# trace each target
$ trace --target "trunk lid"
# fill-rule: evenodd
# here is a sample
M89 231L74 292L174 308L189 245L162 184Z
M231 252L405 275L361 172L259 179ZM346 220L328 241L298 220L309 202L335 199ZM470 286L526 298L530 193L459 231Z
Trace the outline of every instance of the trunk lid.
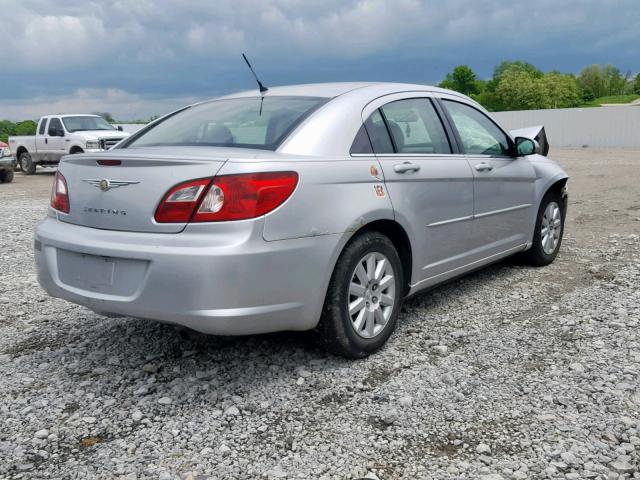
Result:
M185 229L186 223L157 224L153 218L159 203L167 191L176 184L195 179L215 176L227 159L222 153L208 149L183 147L179 149L123 149L97 154L84 154L65 157L59 168L66 180L69 194L70 213L57 215L61 221L83 226L102 229L140 232L177 233ZM119 160L122 164L108 166L98 165L97 160Z

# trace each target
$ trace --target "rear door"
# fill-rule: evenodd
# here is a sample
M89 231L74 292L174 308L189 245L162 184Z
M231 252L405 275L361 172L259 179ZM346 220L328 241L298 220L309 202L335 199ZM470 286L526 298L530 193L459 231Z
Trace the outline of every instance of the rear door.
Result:
M455 155L454 150L434 103L425 93L406 93L383 97L370 104L364 111L366 126L383 170L385 181L397 220L408 232L414 250L414 263L412 284L436 280L444 274L466 263L473 213L473 175L466 160Z
M35 142L36 152L30 152L33 160L46 160L48 153L47 126L50 117L42 117L38 126L35 138Z
M65 142L63 125L60 119L56 117L50 119L46 137L47 143L48 161L59 161L65 152Z
M500 254L510 249L518 248L529 241L525 236L531 229L529 224L534 207L534 184L536 177L535 171L527 157L513 157L513 142L505 132L482 111L469 104L450 98L444 98L442 101L473 174L475 187L474 199L475 203L472 239L476 260Z

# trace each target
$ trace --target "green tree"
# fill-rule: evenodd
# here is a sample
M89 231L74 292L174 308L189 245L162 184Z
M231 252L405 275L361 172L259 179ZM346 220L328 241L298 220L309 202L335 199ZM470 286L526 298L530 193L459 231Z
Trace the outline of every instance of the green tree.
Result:
M476 95L473 95L472 98L483 106L490 111L500 111L504 109L500 100L498 96L495 91L491 91L487 89L485 89Z
M15 125L13 122L6 120L2 120L0 123L0 141L8 142L8 137L15 135Z
M527 62L519 61L503 61L494 68L493 78L487 83L487 90L495 92L504 74L508 71L517 71L526 73L533 78L541 78L545 75L543 72L533 65Z
M37 123L31 120L25 120L16 124L15 131L15 135L20 136L35 135L37 126Z
M581 72L578 78L578 82L583 91L591 93L594 98L601 97L607 95L607 83L601 66L597 65L592 65L584 68Z
M446 78L438 85L442 88L445 88L457 91L466 95L476 94L480 92L480 86L478 81L476 75L470 67L466 65L460 65L455 67L452 73L447 74Z
M574 75L565 75L556 71L552 71L547 74L540 80L546 91L547 100L549 104L549 108L567 108L579 106L582 102L582 97L580 89Z
M520 68L508 68L500 74L500 79L497 85L495 92L498 101L501 107L505 110L519 110L540 109L549 108L551 102L545 85L544 78L539 78Z
M638 73L635 78L632 89L633 93L640 95L640 73Z
M609 64L603 68L603 73L606 87L607 91L607 95L620 95L624 93L626 82L619 69Z

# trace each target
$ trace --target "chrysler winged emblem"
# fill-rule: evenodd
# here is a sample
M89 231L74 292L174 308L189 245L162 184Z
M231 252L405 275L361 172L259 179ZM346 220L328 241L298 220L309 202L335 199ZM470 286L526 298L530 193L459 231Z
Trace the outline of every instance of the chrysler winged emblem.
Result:
M83 181L93 186L100 188L100 190L105 191L105 192L113 188L116 188L133 184L137 184L141 182L137 181L130 181L112 180L104 178L106 179L84 179Z

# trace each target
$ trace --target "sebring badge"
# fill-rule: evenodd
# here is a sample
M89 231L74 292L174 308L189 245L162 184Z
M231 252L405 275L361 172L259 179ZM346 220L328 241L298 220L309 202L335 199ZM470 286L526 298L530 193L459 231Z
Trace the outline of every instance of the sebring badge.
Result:
M137 184L141 182L137 181L126 181L103 179L84 179L83 181L93 186L100 188L100 190L105 191L105 192L113 188L116 188L133 184Z

